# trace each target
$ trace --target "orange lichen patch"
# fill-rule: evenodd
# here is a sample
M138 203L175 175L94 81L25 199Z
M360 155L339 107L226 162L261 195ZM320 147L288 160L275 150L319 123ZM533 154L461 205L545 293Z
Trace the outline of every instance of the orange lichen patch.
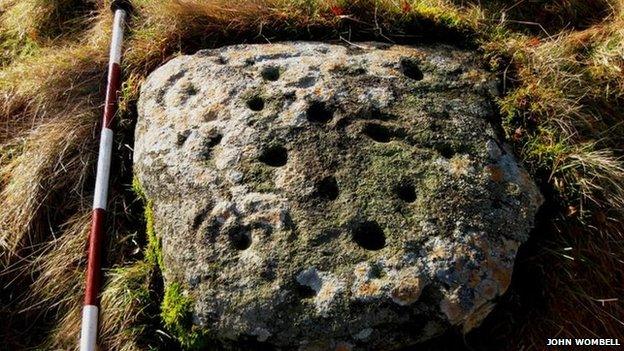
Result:
M448 253L446 249L443 245L436 245L433 249L429 255L429 258L433 260L436 259L445 259L449 257Z
M476 287L481 281L480 272L475 270L471 272L468 286L472 288Z
M453 324L457 324L460 322L464 312L460 305L456 295L455 294L445 297L440 304L440 308L442 312L446 315L449 321Z
M493 265L492 270L492 277L499 285L501 292L502 292L506 291L511 281L511 272L509 269L505 269L505 268L498 265Z
M494 298L498 293L498 285L494 282L490 280L485 280L481 285L480 291L483 298L487 300L490 300Z
M339 342L336 346L334 350L337 351L350 351L354 348L353 347L350 343L344 342Z
M354 297L362 298L378 296L381 292L381 285L378 281L374 280L362 283L359 285L354 293Z
M473 81L476 81L483 78L483 74L477 70L473 69L470 70L462 74L462 78Z
M270 223L275 224L280 224L282 221L282 212L279 210L274 210L269 213L269 218Z
M393 301L398 304L403 306L411 304L418 300L424 287L424 285L419 277L407 277L406 278L399 280L396 286L390 291L390 295Z
M316 295L316 299L323 300L331 300L335 297L336 293L339 288L334 284L330 282L328 282L324 284L323 285Z
M361 264L357 264L354 269L354 275L357 277L364 277L367 275L369 268L370 267L366 264L359 263Z
M461 156L459 157L455 157L450 160L450 173L455 176L459 177L460 176L466 175L471 171L470 159L466 156Z
M499 167L495 165L487 165L486 167L485 165L485 170L489 173L490 179L491 180L498 183L502 182L504 180L504 176L503 172L500 167Z

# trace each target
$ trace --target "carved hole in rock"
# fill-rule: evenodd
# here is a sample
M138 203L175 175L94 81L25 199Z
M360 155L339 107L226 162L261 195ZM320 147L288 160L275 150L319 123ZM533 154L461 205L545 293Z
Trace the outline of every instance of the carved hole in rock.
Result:
M427 284L423 289L419 298L419 302L424 304L426 306L433 306L439 304L442 298L442 294L437 284Z
M439 144L434 147L440 154L442 156L445 158L449 159L453 157L456 153L454 149L450 144L446 143L441 143L443 144Z
M362 67L351 67L349 70L349 74L354 75L362 75L366 73L367 72L366 68Z
M317 185L317 190L320 197L326 199L331 200L335 200L339 194L339 190L338 185L336 179L332 176L323 178Z
M390 120L395 120L399 118L395 115L391 113L383 112L377 108L373 108L365 114L367 119L375 120L379 120L383 121Z
M312 246L317 246L328 243L337 238L340 236L341 232L339 229L333 228L328 228L321 230L321 231L318 236L314 238L311 242Z
M379 250L386 246L386 240L384 232L376 221L365 221L363 222L356 223L352 230L352 237L353 241L361 247L368 250Z
M177 139L176 143L178 146L182 146L186 141L190 135L191 133L191 131L190 130L186 130L177 134Z
M246 228L241 227L237 227L229 231L228 238L232 247L237 250L244 250L248 249L251 245L252 241L251 234Z
M326 123L331 120L333 116L333 112L327 107L325 103L316 101L318 102L312 102L309 106L307 110L306 114L308 121L315 123Z
M277 81L280 77L280 71L278 67L272 66L268 66L264 68L263 68L261 72L261 75L263 79L270 81Z
M411 203L415 201L417 197L416 191L414 186L410 183L406 183L400 185L396 187L395 191L398 198L406 202Z
M296 281L295 282L295 293L301 298L311 298L315 296L316 295L316 291L309 286L307 285L302 284Z
M402 73L407 77L418 81L423 79L424 77L423 73L420 69L416 60L411 58L402 58L400 61L400 68Z
M374 279L378 279L383 277L384 275L385 277L385 273L381 265L380 265L376 263L374 264L372 264L370 268L370 278Z
M255 96L253 97L247 101L247 104L248 108L254 111L261 111L264 107L265 104L263 99L259 96Z
M203 148L201 153L201 157L204 159L209 159L211 155L212 149L220 143L222 139L222 135L220 134L216 134L211 136L210 136L204 140Z
M199 91L196 86L192 84L189 84L184 86L183 91L184 94L190 96L196 95Z
M339 129L344 129L349 126L352 122L353 121L349 118L345 117L338 120L335 124L335 128L341 130Z
M217 134L213 136L212 136L207 139L207 146L211 148L213 148L218 145L221 141L222 140L222 136L221 134Z
M317 78L313 76L307 76L302 78L297 82L296 86L300 88L308 88L314 86L317 80Z
M206 208L198 213L197 214L193 220L192 224L192 228L193 230L197 230L199 227L205 220L208 214L208 210Z
M385 143L389 142L391 139L391 133L389 129L384 126L377 124L369 123L364 126L363 133L369 137L376 142Z
M260 277L268 281L274 281L277 277L277 276L275 272L274 267L266 267L265 269L260 272Z
M288 157L287 155L287 151L284 147L280 146L273 146L268 148L263 151L259 158L260 161L265 164L274 167L280 167L286 165Z

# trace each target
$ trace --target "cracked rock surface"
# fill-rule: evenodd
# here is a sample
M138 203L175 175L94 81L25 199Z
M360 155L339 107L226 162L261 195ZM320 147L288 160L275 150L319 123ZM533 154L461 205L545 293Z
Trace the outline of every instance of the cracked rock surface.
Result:
M479 55L444 45L416 47L366 43L354 47L316 43L293 42L276 44L231 46L175 58L151 74L141 89L135 149L135 172L153 205L155 232L162 241L164 284L180 283L193 302L191 327L204 331L206 337L233 348L244 339L286 350L378 350L392 349L424 341L455 325L467 331L479 325L493 307L492 301L507 290L518 246L526 240L543 199L535 184L509 151L493 127L498 83L493 75L481 68Z

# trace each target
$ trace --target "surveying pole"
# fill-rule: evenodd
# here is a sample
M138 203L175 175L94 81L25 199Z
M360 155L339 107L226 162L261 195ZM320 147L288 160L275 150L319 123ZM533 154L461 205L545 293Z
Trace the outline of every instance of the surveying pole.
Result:
M108 76L98 156L91 226L89 240L85 297L82 315L82 320L80 340L80 351L96 351L99 307L98 295L100 291L101 275L102 247L105 233L104 224L108 194L113 137L112 122L118 107L118 95L121 83L120 79L121 73L120 65L122 48L123 34L126 18L131 10L131 3L126 0L114 0L111 4L111 9L114 14L114 18L108 70Z

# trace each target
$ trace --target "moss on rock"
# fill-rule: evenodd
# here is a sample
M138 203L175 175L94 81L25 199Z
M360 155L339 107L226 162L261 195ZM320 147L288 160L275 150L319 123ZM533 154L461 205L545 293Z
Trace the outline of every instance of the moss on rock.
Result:
M190 350L198 350L205 346L207 341L206 337L207 329L199 329L192 325L192 316L193 300L185 289L178 283L173 282L165 287L164 297L161 306L161 317L165 326L179 341L184 348Z

